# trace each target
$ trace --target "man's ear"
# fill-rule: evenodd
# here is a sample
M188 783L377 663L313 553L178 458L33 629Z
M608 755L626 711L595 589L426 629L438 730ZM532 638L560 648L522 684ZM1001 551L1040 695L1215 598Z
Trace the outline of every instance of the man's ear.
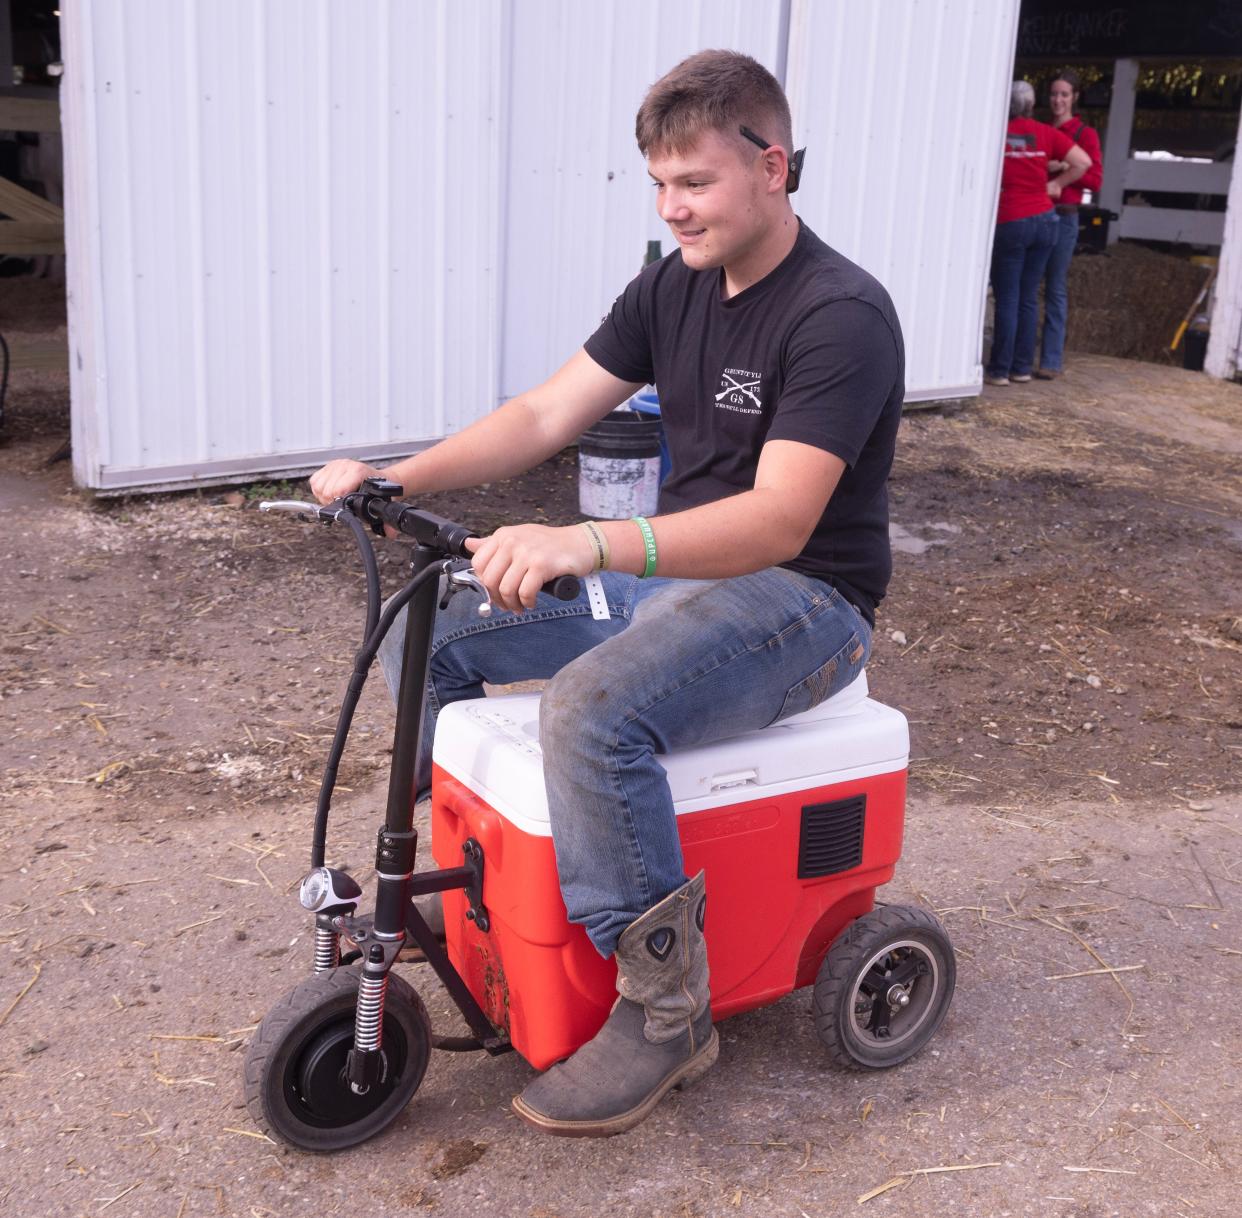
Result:
M779 145L772 145L762 154L769 193L780 189L787 190L787 185L781 185L782 171L786 166L792 171L785 149ZM786 184L789 178L785 176Z

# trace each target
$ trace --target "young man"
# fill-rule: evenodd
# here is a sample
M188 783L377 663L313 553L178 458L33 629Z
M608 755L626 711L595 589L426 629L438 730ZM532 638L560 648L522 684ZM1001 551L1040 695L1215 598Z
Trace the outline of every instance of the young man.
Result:
M650 89L637 116L637 137L656 190L658 210L681 248L631 281L585 347L547 381L440 444L379 472L350 459L330 462L310 482L322 503L349 492L375 472L402 484L406 497L509 477L553 455L649 381L658 387L672 466L654 519L556 527L528 524L501 528L475 545L473 566L501 608L485 626L453 600L437 627L429 718L446 702L482 694L482 683L551 677L542 699L540 732L554 842L566 911L618 965L618 1002L596 1039L528 1085L513 1105L522 1118L551 1133L603 1137L641 1122L668 1090L703 1073L716 1059L704 938L704 878L685 876L672 803L659 753L760 728L813 706L855 678L869 653L873 615L890 575L886 486L903 396L903 346L897 318L884 288L803 227L790 206L792 133L788 104L776 79L754 60L734 52L705 51L682 62ZM584 597L569 606L538 594L542 583L559 574L600 570L612 618L595 620ZM391 680L402 640L391 638L384 661ZM429 772L430 724L420 760L422 780Z

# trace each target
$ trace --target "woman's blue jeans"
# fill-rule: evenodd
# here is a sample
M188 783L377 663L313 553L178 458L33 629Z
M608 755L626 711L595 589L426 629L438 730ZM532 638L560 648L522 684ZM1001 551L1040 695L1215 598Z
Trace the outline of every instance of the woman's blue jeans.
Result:
M991 278L995 304L992 348L986 367L988 376L1030 375L1033 367L1038 323L1038 289L1059 230L1057 212L1050 210L1039 215L1006 222L996 226L991 266Z
M472 592L458 593L438 618L431 662L427 719L418 765L419 791L429 788L431 743L438 709L451 701L483 696L483 683L504 684L529 679L550 678L541 700L540 731L550 820L562 892L571 921L582 924L600 953L609 956L627 925L686 882L670 790L659 754L744 733L813 707L857 677L870 651L871 630L856 609L829 584L779 567L753 574L719 581L648 579L604 571L601 576L612 616L607 622L594 620L584 593L572 603L541 595L535 608L520 615L499 610L480 620ZM381 649L380 660L391 691L399 683L405 616L400 616Z
M1078 239L1079 226L1077 212L1057 214L1058 228L1056 240L1048 260L1045 273L1044 318L1041 346L1040 368L1049 371L1061 371L1063 367L1063 355L1067 329L1068 305L1068 273Z

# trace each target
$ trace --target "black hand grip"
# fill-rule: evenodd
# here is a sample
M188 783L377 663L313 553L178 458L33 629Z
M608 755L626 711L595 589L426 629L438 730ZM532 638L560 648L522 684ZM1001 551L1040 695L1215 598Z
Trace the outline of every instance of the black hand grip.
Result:
M370 510L381 520L395 527L399 532L421 544L432 547L446 554L466 558L470 556L464 541L475 536L474 532L466 526L455 523L432 513L414 508L405 502L372 499Z
M580 593L580 580L574 575L563 575L550 580L541 587L543 591L562 601L571 601L577 598Z
M450 522L444 521L437 531L435 538L436 547L444 549L448 553L459 557L470 558L470 552L465 545L466 540L476 538L477 534L467 527Z
M397 484L376 483L379 493L357 492L340 500L345 508L371 522L376 531L382 534L384 523L423 545L429 546L446 554L469 560L472 555L464 543L479 536L466 526L455 523L432 513L414 508L403 501L390 499L387 492ZM581 586L578 577L563 574L544 584L541 590L562 601L572 601L580 595Z

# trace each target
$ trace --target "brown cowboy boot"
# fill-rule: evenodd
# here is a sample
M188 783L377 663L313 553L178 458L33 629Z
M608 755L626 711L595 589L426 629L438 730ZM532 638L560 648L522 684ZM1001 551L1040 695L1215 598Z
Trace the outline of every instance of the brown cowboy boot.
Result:
M618 999L600 1032L568 1059L533 1080L513 1102L513 1109L527 1122L548 1133L569 1136L608 1136L626 1131L644 1120L669 1090L698 1078L717 1060L719 1041L711 1020L706 944L703 933L705 900L703 872L642 915L623 932L616 950Z

